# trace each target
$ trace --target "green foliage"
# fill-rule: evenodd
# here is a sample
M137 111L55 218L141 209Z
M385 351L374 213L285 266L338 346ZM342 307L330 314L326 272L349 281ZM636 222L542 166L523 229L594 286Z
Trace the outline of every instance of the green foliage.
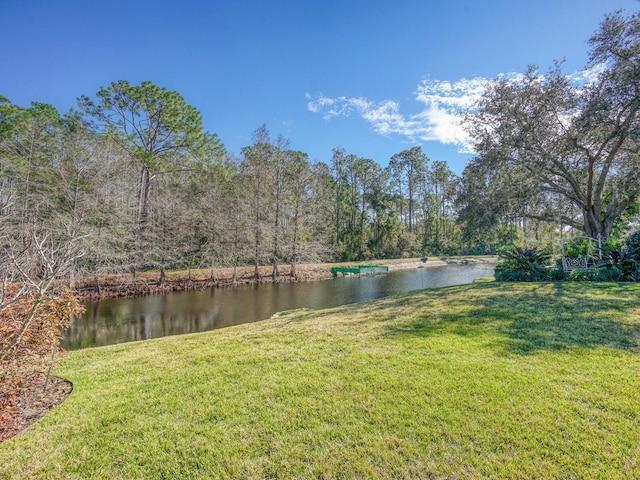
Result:
M628 280L625 275L624 269L620 266L614 265L608 265L606 266L600 267L595 270L593 278L588 278L589 281L604 281L615 282Z
M572 258L578 258L580 257L594 260L599 257L598 245L597 240L582 236L580 236L572 239L564 245L564 252L567 257Z
M519 247L515 247L502 250L499 254L503 261L496 266L495 273L496 280L501 281L542 281L551 280L553 277L552 269L548 266L550 255L546 250L538 250L537 248L523 249Z
M569 281L586 282L590 282L599 280L599 275L597 269L581 270L576 269L565 273L565 280Z
M623 249L621 241L611 239L603 245L603 258L597 264L597 280L606 281L636 281L640 278L638 274L638 269L640 266L638 255L640 252L638 243L640 240L640 236L637 232L627 238Z
M217 136L204 131L200 113L195 107L188 105L180 94L155 85L148 81L143 81L139 86L131 85L127 80L120 80L100 89L97 94L97 103L86 96L80 97L78 101L80 108L91 117L102 123L107 134L116 140L149 168L162 170L167 160L182 156L193 158L206 162L219 159L224 155L224 149Z
M625 244L625 248L629 258L636 262L640 263L640 229L632 234L626 239Z

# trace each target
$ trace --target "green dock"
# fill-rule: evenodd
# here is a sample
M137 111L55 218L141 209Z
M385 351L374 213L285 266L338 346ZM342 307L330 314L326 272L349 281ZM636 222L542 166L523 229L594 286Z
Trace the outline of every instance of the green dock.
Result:
M335 277L339 274L346 275L365 275L383 273L387 273L390 267L378 265L360 265L356 267L332 267L331 270Z

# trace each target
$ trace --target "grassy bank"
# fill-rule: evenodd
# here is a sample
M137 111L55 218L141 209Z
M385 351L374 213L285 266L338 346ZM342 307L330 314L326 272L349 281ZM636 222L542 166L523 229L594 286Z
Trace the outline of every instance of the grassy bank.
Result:
M596 284L505 284L487 282L427 291L324 311L294 313L272 320L212 332L71 352L57 373L73 381L76 389L68 400L26 433L0 445L0 478L168 478L639 478L640 469L640 285Z

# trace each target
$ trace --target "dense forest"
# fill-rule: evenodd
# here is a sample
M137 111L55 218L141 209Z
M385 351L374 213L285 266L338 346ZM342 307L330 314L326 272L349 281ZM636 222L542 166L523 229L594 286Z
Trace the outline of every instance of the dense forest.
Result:
M53 250L72 243L76 253L73 271L78 275L186 267L273 265L277 275L278 265L334 259L351 260L421 255L430 252L454 253L461 250L454 203L458 180L444 162L431 162L418 146L392 156L388 168L335 147L330 164L310 162L305 152L291 150L282 135L273 140L265 125L255 129L252 144L243 148L239 156L226 152L219 138L204 131L198 110L186 104L180 95L147 82L135 87L121 80L100 91L96 103L85 97L80 98L81 111L61 115L50 106L36 103L25 109L4 100L0 106L3 233L10 242L12 254L36 238L44 239Z
M587 70L598 74L578 85L562 72L560 63L544 74L533 66L518 80L499 78L489 83L480 101L464 120L477 153L459 178L445 162L429 158L419 145L399 152L388 159L367 159L337 146L328 162L311 163L306 152L291 150L287 138L272 135L265 124L256 128L252 143L237 153L227 152L217 135L204 131L200 113L179 94L147 82L137 85L121 80L100 89L94 97L80 96L77 108L63 115L50 105L34 102L26 108L0 96L0 227L4 279L64 273L72 284L77 276L130 272L178 268L250 265L272 265L276 277L279 265L290 264L294 276L297 263L327 260L359 260L411 256L495 253L503 245L528 243L558 247L575 235L613 242L633 229L637 219L640 178L639 142L640 98L640 31L638 14L626 18L619 13L608 16L590 41L591 55Z

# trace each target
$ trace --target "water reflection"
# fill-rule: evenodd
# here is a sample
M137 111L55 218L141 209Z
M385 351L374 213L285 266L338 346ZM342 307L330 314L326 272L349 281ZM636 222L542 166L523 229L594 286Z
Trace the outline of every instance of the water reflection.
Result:
M134 298L110 299L88 303L83 317L74 319L63 342L67 349L77 349L187 333L204 331L267 319L276 312L299 308L318 309L361 302L418 289L469 283L478 278L493 276L494 265L449 266L393 271L387 274L363 277L342 277L326 281L302 283L284 283L212 289L203 291L178 292Z

